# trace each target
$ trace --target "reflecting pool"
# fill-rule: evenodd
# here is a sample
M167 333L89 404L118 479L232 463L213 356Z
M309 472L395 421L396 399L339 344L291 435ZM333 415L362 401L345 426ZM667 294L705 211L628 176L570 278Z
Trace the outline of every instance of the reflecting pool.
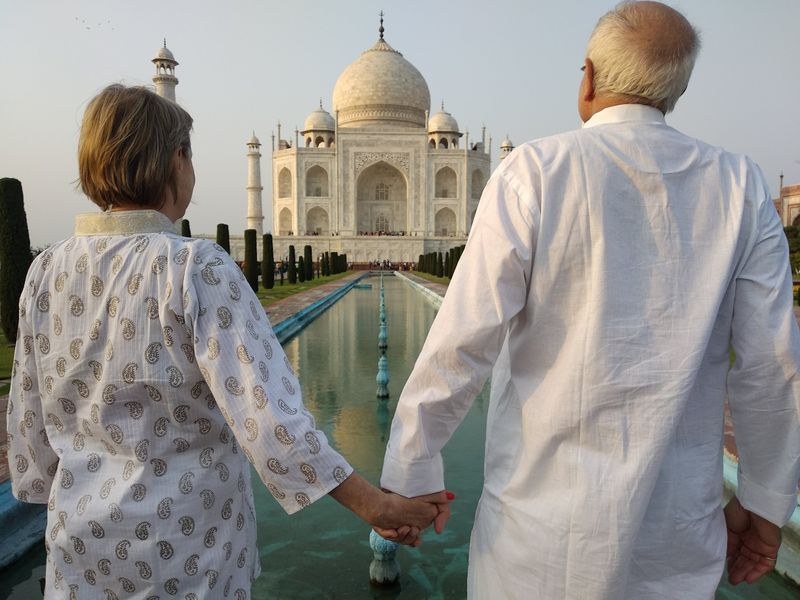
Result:
M445 532L438 537L430 530L419 548L401 548L397 553L402 572L399 587L388 591L370 588L368 569L372 556L368 543L369 527L328 497L289 518L253 476L259 526L258 537L263 572L253 586L253 597L283 600L352 600L380 598L457 600L465 597L468 545L472 520L482 483L483 444L488 396L488 386L478 398L444 453L448 487L456 493L452 517ZM363 476L377 484L389 428L398 395L414 364L436 311L417 291L398 279L389 276L384 280L388 330L389 401L376 400L376 378L378 359L379 279L368 279L372 289L353 289L285 346L286 352L300 379L306 404L317 420L317 425ZM39 547L4 572L0 572L0 599L29 600L37 597L39 577L43 576L44 551ZM791 600L800 597L797 589L773 574L755 586L721 587L717 599Z

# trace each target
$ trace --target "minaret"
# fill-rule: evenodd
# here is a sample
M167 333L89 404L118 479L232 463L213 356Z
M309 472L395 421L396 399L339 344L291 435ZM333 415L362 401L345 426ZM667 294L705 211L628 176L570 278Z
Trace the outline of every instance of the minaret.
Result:
M156 67L156 74L153 78L157 94L174 102L176 101L175 88L178 83L178 79L175 75L175 67L179 64L175 59L173 54L166 46L165 38L163 47L159 49L156 56L152 61Z
M513 143L512 143L509 138L506 134L506 138L501 142L499 159L502 160L505 158L513 151L514 147Z
M259 149L261 145L254 132L247 144L248 170L247 197L248 196L247 229L255 229L258 237L262 236L264 231L263 224L264 219L262 209L262 193L263 187L261 183L260 162L261 154ZM271 223L268 223L268 232L271 232Z

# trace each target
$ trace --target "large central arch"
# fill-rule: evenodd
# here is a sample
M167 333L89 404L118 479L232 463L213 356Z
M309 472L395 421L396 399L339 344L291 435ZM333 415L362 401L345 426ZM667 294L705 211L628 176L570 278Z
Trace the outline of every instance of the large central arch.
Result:
M408 231L407 218L408 194L408 187L404 176L397 168L385 162L381 161L365 169L359 176L357 182L356 216L357 230L362 233L375 233L404 232Z

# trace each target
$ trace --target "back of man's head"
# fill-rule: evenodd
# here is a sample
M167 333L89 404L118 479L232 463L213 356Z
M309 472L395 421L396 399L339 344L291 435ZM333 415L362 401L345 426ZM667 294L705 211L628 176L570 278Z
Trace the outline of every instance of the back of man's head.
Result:
M631 101L651 105L666 113L672 110L687 86L700 46L699 34L683 15L662 3L647 1L631 2L625 1L600 19L589 40L586 56L594 64L594 81L595 93L629 97Z

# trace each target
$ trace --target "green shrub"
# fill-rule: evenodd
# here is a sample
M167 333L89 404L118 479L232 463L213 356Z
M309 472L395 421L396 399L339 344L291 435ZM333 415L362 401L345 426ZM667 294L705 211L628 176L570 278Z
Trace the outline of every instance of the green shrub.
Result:
M259 271L257 257L257 231L254 229L248 229L244 231L244 237L245 249L243 271L248 282L254 292L258 292L258 277Z
M217 225L216 243L223 248L226 252L230 254L230 250L229 229L227 224L221 223Z
M271 234L264 234L263 237L262 260L261 267L261 277L262 285L267 289L273 289L275 280L274 275L275 268L273 242Z
M289 248L288 269L287 274L288 280L290 284L295 284L297 281L297 274L296 263L295 250L294 245L290 245Z
M32 260L29 234L24 204L22 187L19 180L11 178L1 178L0 183L0 325L9 343L14 343L17 338L19 313L19 298L24 288L26 276Z

